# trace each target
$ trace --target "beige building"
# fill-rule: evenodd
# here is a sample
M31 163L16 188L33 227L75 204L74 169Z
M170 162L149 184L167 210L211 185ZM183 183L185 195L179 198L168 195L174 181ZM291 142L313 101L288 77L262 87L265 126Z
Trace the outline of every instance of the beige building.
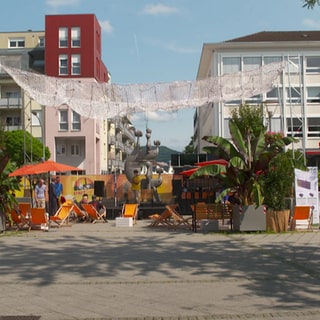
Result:
M0 117L1 125L7 130L28 130L35 138L43 139L43 133L37 116L42 117L42 113L36 113L36 109L41 112L41 106L33 100L32 102L25 93L12 79L12 78L0 68ZM10 32L0 33L0 62L13 67L28 70L30 67L36 71L43 71L44 66L43 61L43 56L37 52L43 52L44 44L44 31L33 31L29 30L25 32ZM26 163L32 161L32 152L30 157L25 159Z
M196 150L200 153L206 144L201 138L206 135L217 135L229 138L228 122L230 118L230 110L242 103L264 105L265 123L270 131L280 131L289 136L295 136L300 142L293 147L304 151L309 165L320 166L320 35L320 31L299 31L295 32L261 32L219 43L207 43L203 45L202 53L198 70L197 79L202 79L212 76L219 76L241 71L249 71L269 63L282 61L287 62L286 67L279 77L275 87L269 92L253 96L243 101L239 100L220 103L212 103L196 109L194 117L194 133Z

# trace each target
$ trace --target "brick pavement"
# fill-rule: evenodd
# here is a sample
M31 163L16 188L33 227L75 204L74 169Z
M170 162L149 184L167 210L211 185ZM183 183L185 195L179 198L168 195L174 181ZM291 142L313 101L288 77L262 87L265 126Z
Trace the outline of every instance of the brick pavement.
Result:
M184 230L170 231L164 228L148 228L148 220L140 220L133 228L116 228L113 220L106 224L75 224L71 227L55 228L48 232L34 231L4 236L0 236L0 287L2 291L0 297L0 320L9 319L96 319L279 319L318 319L320 315L319 284L320 280L319 249L320 232L289 232L282 234L260 234L194 233Z

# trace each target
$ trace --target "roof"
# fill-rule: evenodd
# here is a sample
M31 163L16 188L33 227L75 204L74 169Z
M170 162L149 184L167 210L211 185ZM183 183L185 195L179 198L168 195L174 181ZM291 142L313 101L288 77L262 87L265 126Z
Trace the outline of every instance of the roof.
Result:
M264 31L256 33L237 38L225 41L226 42L259 42L282 41L320 41L320 31Z

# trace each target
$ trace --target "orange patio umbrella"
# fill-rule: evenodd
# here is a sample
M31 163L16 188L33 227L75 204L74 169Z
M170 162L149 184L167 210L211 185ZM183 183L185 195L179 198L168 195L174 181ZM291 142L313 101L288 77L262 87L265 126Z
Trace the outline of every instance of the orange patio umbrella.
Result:
M51 160L48 160L40 163L26 165L21 167L9 174L9 176L21 176L38 174L48 172L53 172L51 171L58 172L74 171L78 171L82 170L76 167L56 162Z

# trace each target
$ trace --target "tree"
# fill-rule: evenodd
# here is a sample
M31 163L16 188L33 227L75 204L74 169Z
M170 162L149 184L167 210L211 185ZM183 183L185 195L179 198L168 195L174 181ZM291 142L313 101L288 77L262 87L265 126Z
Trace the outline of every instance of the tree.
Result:
M316 6L314 5L320 5L320 0L302 0L303 4L304 2L303 7L307 7L308 9L312 9Z
M285 147L297 140L291 137L285 137L281 134L274 135L266 132L266 129L263 124L263 116L261 113L261 107L247 106L240 106L238 110L234 110L229 125L229 129L232 141L219 136L207 136L202 138L206 141L213 144L213 146L205 147L204 151L213 154L214 158L227 160L227 165L220 165L215 164L202 167L195 172L191 177L192 178L205 175L214 177L225 190L221 193L221 198L232 190L237 190L243 205L250 205L254 204L258 206L262 204L264 199L263 190L264 175L268 171L270 162L285 151ZM294 159L292 159L292 167L302 168L298 164L294 163Z
M9 177L9 173L14 170L14 166L9 157L6 147L7 143L6 138L6 134L0 127L0 230L4 230L5 226L5 222L6 212L12 209L16 202L15 198L12 193L19 188L19 179L15 177Z
M190 139L190 142L189 143L185 148L183 152L186 153L190 154L193 153L194 153L194 138L193 135Z
M10 131L5 132L6 140L6 149L11 161L15 162L18 167L22 166L24 163L24 153L20 151L26 150L25 151L28 159L32 159L32 161L37 162L41 162L43 155L43 144L37 139L33 137L30 133L23 130L16 130ZM45 161L50 157L50 152L48 148L49 147L45 147Z

